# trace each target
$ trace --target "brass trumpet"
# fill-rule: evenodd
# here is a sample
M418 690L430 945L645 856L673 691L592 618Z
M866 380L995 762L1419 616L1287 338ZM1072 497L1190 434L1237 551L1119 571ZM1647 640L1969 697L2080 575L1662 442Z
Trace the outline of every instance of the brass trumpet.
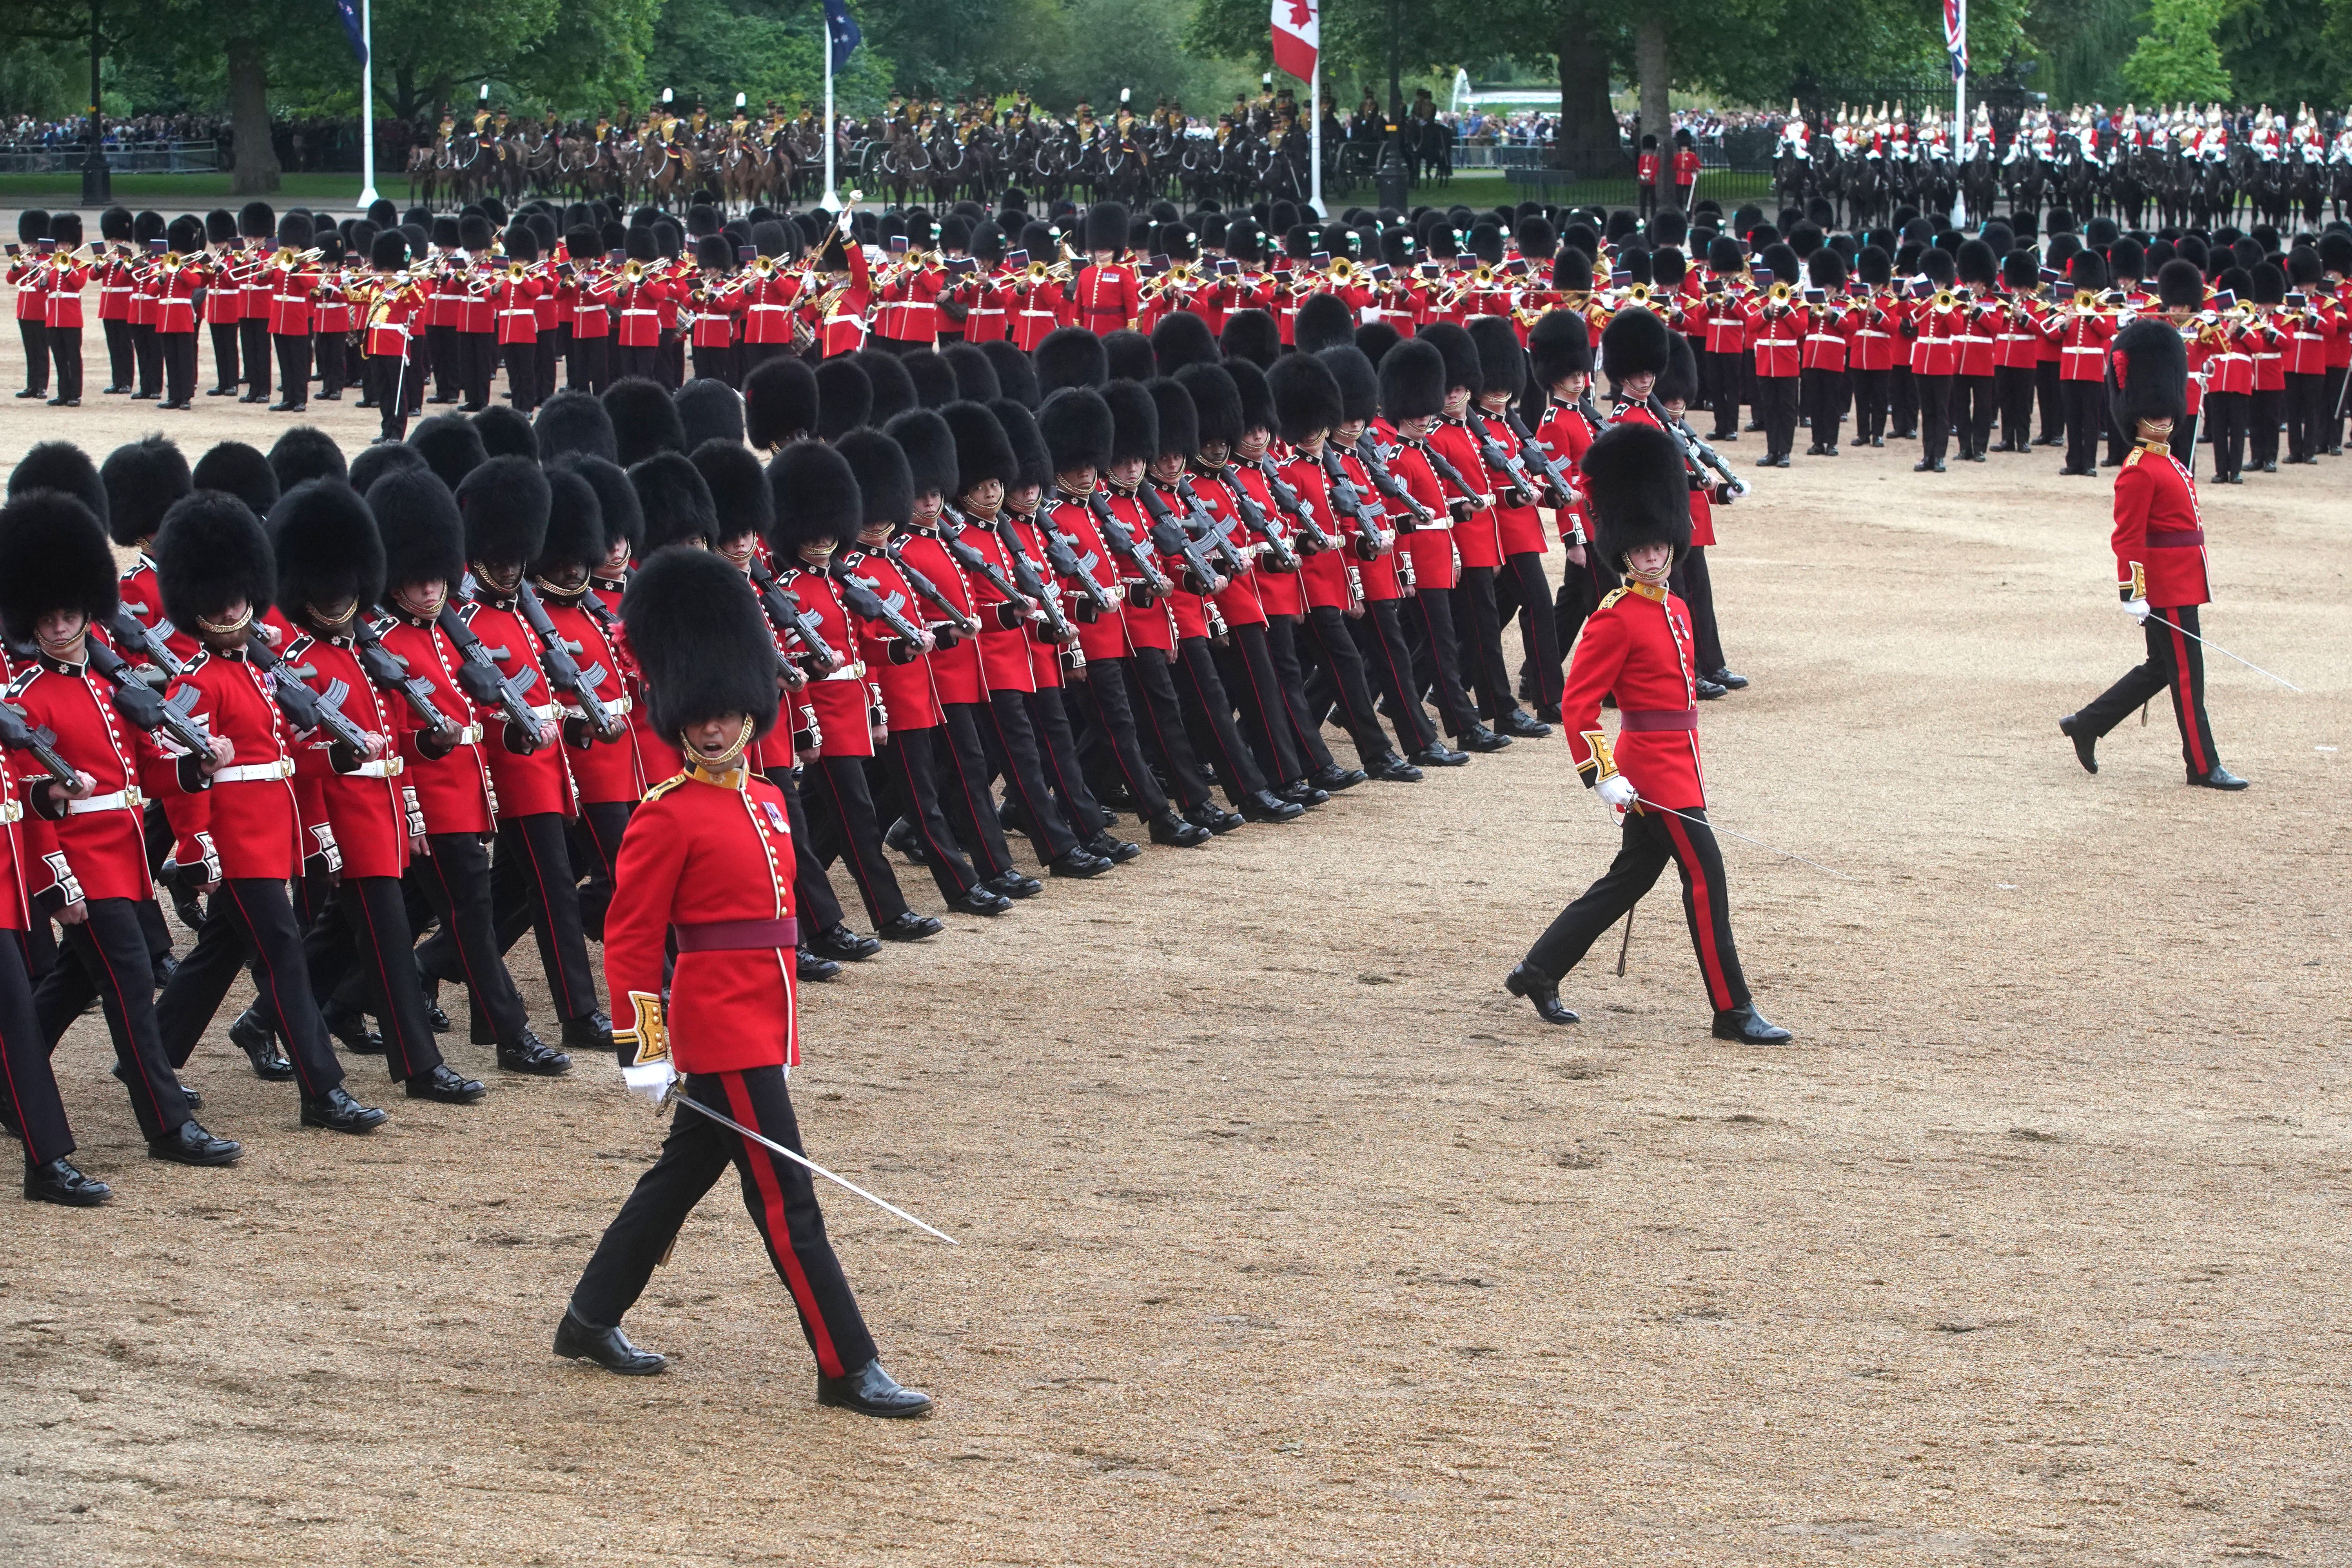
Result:
M1953 308L1957 302L1957 297L1950 289L1939 289L1931 300L1932 307L1938 310L1948 310Z
M1349 258L1335 258L1329 265L1327 275L1331 282L1343 286L1352 281L1357 268Z
M1785 305L1794 297L1794 287L1784 279L1776 279L1767 290L1767 297L1773 304Z
M626 261L622 268L623 277L625 282L634 285L641 282L645 276L645 268L642 261L633 258Z

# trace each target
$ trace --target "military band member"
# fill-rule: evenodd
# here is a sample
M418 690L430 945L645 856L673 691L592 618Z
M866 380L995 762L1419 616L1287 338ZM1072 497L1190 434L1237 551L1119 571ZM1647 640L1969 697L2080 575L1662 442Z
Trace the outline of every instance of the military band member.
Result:
M656 730L679 743L686 771L653 789L627 832L605 944L608 981L622 1014L614 1039L628 1088L659 1103L684 1073L683 1093L792 1150L801 1146L786 1082L800 1056L793 956L796 940L788 819L781 795L744 762L744 749L776 720L776 674L769 627L739 572L705 552L668 549L641 567L624 603L625 634L644 672ZM661 1372L665 1358L636 1347L619 1328L694 1207L731 1163L741 1180L745 1205L790 1296L817 1364L819 1402L879 1416L919 1416L931 1407L928 1395L900 1386L886 1373L827 1237L809 1172L715 1121L681 1110L655 1166L642 1177L587 1265L554 1335L554 1352L629 1375Z
M1720 851L1707 822L1697 742L1696 657L1686 610L1666 585L1672 568L1689 542L1688 487L1681 450L1670 434L1631 423L1603 432L1582 459L1599 550L1627 579L1588 620L1570 656L1563 703L1564 729L1580 777L1622 821L1622 846L1610 870L1556 919L1505 981L1510 993L1528 998L1546 1023L1570 1025L1579 1016L1560 1001L1558 987L1600 938L1632 910L1670 861L1680 871L1687 922L1714 1018L1714 1037L1747 1044L1779 1044L1791 1037L1755 1009L1737 957ZM1612 697L1621 712L1615 747L1597 724L1603 696Z
M2205 542L2193 477L2168 448L2172 427L2184 413L2187 356L2177 330L2160 319L2142 318L2115 337L2106 385L2114 420L2135 434L2135 446L2116 479L2113 542L2121 605L2143 626L2148 657L2095 700L2059 722L2085 770L2096 773L2095 743L2157 692L2171 691L2189 785L2239 791L2248 783L2221 766L2205 709L2205 687L2199 607L2211 599Z

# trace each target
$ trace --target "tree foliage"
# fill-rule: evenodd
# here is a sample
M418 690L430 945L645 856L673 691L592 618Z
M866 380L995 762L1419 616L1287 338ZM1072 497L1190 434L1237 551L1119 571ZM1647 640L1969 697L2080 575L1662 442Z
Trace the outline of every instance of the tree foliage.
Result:
M2221 16L2222 0L2153 0L2148 30L2121 66L2125 80L2137 100L2149 102L2225 100L2231 96L2231 82L2214 34Z

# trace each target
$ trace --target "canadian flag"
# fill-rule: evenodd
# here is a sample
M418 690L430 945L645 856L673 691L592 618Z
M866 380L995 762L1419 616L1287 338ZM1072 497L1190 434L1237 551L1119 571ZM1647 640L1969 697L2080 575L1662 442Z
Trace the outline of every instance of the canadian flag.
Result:
M1304 81L1313 78L1319 44L1319 0L1272 0L1272 49L1275 67Z

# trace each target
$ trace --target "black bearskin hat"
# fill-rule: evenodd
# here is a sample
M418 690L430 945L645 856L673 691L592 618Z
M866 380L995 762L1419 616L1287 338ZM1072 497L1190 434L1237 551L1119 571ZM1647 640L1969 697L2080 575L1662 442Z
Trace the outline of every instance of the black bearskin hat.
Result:
M1137 458L1149 462L1160 454L1159 409L1150 393L1141 384L1123 380L1103 386L1100 395L1112 417L1111 460L1116 462Z
M250 239L270 239L275 237L276 220L274 212L268 204L257 200L245 205L238 213L236 226L238 237Z
M1441 414L1448 380L1446 357L1438 344L1419 337L1401 343L1382 357L1378 370L1381 412L1391 423Z
M488 458L467 476L455 490L465 526L467 562L488 564L509 563L527 563L538 557L543 545L551 501L546 479L538 467L526 459L511 456Z
M1622 382L1631 375L1662 374L1666 368L1671 333L1660 318L1639 307L1627 307L1618 311L1603 330L1601 349L1601 368L1612 382Z
M1550 281L1553 291L1571 294L1591 292L1594 284L1591 256L1580 247L1569 246L1562 248L1554 255Z
M275 601L289 620L300 622L305 606L331 607L349 598L363 608L380 598L385 587L386 555L373 514L363 498L339 479L306 480L285 494L268 517L268 529L276 562Z
M2205 280L2203 271L2194 260L2177 259L2166 263L2158 271L2158 287L2161 304L2167 308L2184 306L2193 310L2202 304L2205 295Z
M1354 343L1376 366L1403 339L1398 330L1385 321L1364 323L1357 329L1354 337Z
M993 340L979 345L995 372L1002 396L1019 403L1033 412L1041 405L1041 391L1038 377L1029 355L1006 340Z
M349 466L337 441L324 431L314 426L297 426L287 430L271 447L268 459L279 483L281 494L306 480L317 479L348 479Z
M1171 378L1192 400L1195 422L1194 451L1207 446L1222 445L1230 450L1241 437L1243 411L1239 392L1229 373L1221 364L1199 363L1181 367Z
M38 617L55 609L79 608L95 624L110 619L118 605L118 570L104 530L95 514L71 492L43 489L13 493L0 511L0 558L9 564L0 574L0 629L11 642L31 642Z
M1316 353L1336 344L1354 342L1355 313L1336 295L1316 292L1301 302L1294 321L1294 342L1298 353Z
M364 495L376 522L385 558L385 581L389 589L432 580L444 581L453 592L464 571L464 529L452 491L425 467L397 469L376 479Z
M1647 423L1627 423L1611 426L1592 441L1580 466L1586 479L1589 502L1602 562L1612 569L1621 568L1628 551L1647 542L1671 544L1676 562L1689 550L1691 539L1687 476L1680 447L1672 435Z
M466 477L488 458L478 432L466 416L453 413L426 418L410 434L408 440L444 483L455 490Z
M847 357L866 373L870 385L871 405L870 422L883 426L898 415L919 407L914 384L904 364L894 354L874 350L860 350Z
M488 456L520 456L536 463L541 459L536 436L529 417L508 405L494 404L471 417Z
M1471 319L1465 331L1477 354L1481 393L1517 397L1526 388L1528 356L1508 317L1483 315Z
M2086 249L2074 254L2067 262L2067 276L2070 285L2076 289L2097 291L2105 289L2108 284L2108 276L2104 259L2097 252Z
M560 465L545 471L550 491L549 522L540 552L530 567L534 576L549 576L563 566L576 564L593 571L605 558L608 543L604 528L601 498L597 489L574 466Z
M950 342L940 351L940 356L953 375L957 400L987 404L1004 394L990 357L976 345L963 342Z
M905 452L894 439L877 430L858 427L844 435L835 448L849 465L861 501L862 524L885 523L894 528L905 527L912 515L914 492L912 478Z
M215 490L237 496L257 518L267 515L278 498L279 488L275 471L263 453L244 442L224 440L199 458L191 473L194 489Z
M839 451L814 439L790 443L775 457L767 475L772 492L772 523L769 540L780 556L793 556L801 545L825 542L840 548L855 542L865 522L864 507L854 469Z
M1049 332L1038 343L1034 353L1035 372L1041 394L1047 396L1065 386L1101 387L1109 378L1107 357L1100 339L1088 330L1066 326Z
M907 457L914 494L918 499L934 493L950 500L957 492L958 468L956 437L944 419L936 410L909 410L893 418L884 429L899 445Z
M1277 420L1265 371L1254 362L1246 359L1229 359L1223 367L1234 383L1240 403L1239 431L1244 435L1254 429L1262 429L1271 434L1276 427Z
M1105 335L1102 341L1106 363L1110 378L1147 382L1158 374L1158 360L1150 339L1139 332L1128 330L1118 330Z
M1547 392L1566 375L1581 373L1589 375L1593 368L1593 353L1586 321L1579 311L1556 308L1539 317L1529 331L1528 345L1534 378Z
M682 423L670 395L656 381L641 377L624 377L609 384L602 397L616 437L616 461L626 468L661 450L684 454L686 444Z
M723 380L710 377L698 377L686 383L674 396L688 452L711 440L741 444L745 437L745 398Z
M700 472L684 454L663 449L641 460L625 470L638 498L644 526L642 548L648 552L674 544L709 546L719 537L714 500Z
M1865 284L1874 287L1885 286L1893 280L1892 257L1882 247L1873 245L1864 247L1857 255L1854 265L1856 277Z
M2168 321L2157 317L2141 317L2124 328L2114 339L2107 362L2106 394L2115 424L2128 438L2136 438L2140 419L2186 418L2187 355L2179 332Z
M2020 294L2032 294L2039 286L2039 263L2035 253L2029 249L2018 248L2010 251L2003 257L2001 264L2001 281L2006 288Z
M899 362L911 380L915 390L918 407L938 409L959 399L955 373L935 351L919 351L900 357Z
M347 480L363 496L367 495L376 481L393 472L411 470L430 472L422 456L405 444L375 442L366 447L351 461Z
M1320 355L1301 353L1284 356L1265 374L1277 421L1278 434L1286 443L1298 444L1338 426L1343 414L1339 384Z
M1370 422L1379 414L1379 374L1369 358L1352 344L1339 344L1320 352L1316 357L1329 369L1340 395L1344 423Z
M626 472L610 460L584 453L568 453L552 460L549 466L551 479L555 472L575 472L596 494L601 533L608 552L614 542L625 540L634 552L643 541L646 522L637 492Z
M1825 247L1813 252L1806 260L1807 277L1813 286L1827 290L1841 290L1846 282L1848 268L1845 259L1838 251Z
M1159 374L1172 376L1180 368L1195 363L1215 363L1221 355L1203 319L1189 311L1177 310L1160 318L1150 336Z
M157 532L152 552L166 616L193 635L200 619L216 619L228 605L242 599L257 616L276 599L277 574L268 537L250 506L233 493L200 489L172 506Z
M1200 448L1200 426L1197 408L1189 392L1181 383L1170 378L1158 378L1146 384L1144 389L1154 407L1158 435L1157 449L1151 456L1176 456L1189 458Z
M959 401L951 403L940 411L954 440L957 476L952 496L963 496L992 478L1009 489L1019 480L1015 455L1001 424L983 404Z
M738 539L749 533L765 538L773 525L773 510L769 479L757 455L739 442L711 440L696 447L688 459L701 475L711 497L717 530L713 543Z
M2286 282L2284 272L2276 264L2265 261L2251 268L2251 288L2247 296L2253 303L2274 306L2284 305L2286 289Z
M1089 388L1067 388L1048 398L1037 416L1038 428L1055 474L1073 471L1090 467L1098 472L1108 468L1113 452L1114 430L1111 410L1101 395Z
M553 395L537 410L533 427L542 459L549 460L567 452L588 453L610 462L617 462L617 444L613 423L603 403L590 394L567 388Z
M369 243L369 264L378 271L398 271L407 265L409 258L407 236L397 228L375 234Z
M1694 405L1698 399L1699 388L1696 361L1686 335L1677 332L1670 335L1668 369L1658 376L1654 387L1654 395L1663 404Z
M820 363L813 371L815 396L815 419L814 432L819 440L835 441L851 430L871 422L874 404L874 386L866 372L848 356L838 356ZM760 399L747 391L746 403L754 436L770 434L759 406Z
M1418 339L1438 348L1444 362L1447 390L1465 386L1474 396L1483 389L1481 355L1465 327L1454 322L1431 322L1418 333Z
M704 551L677 548L658 551L638 570L624 597L621 616L630 649L643 675L651 725L656 733L674 738L695 724L740 712L752 719L755 738L773 726L777 710L777 663L772 634L746 576L728 562Z
M458 220L459 247L478 258L490 250L494 230L486 215L460 214Z
M1229 312L1218 342L1228 360L1244 360L1263 369L1269 369L1283 353L1278 325L1271 314L1255 307Z
M10 497L38 489L58 490L80 500L103 525L110 513L108 491L89 455L68 441L56 440L39 443L27 451L9 475L6 489Z
M1026 407L1009 398L999 397L986 405L1000 424L1013 457L1016 479L1012 489L1033 485L1042 490L1051 489L1055 468L1034 417Z
M1114 202L1097 202L1085 214L1085 248L1089 254L1099 251L1122 252L1127 248L1129 230L1129 216L1124 205Z

